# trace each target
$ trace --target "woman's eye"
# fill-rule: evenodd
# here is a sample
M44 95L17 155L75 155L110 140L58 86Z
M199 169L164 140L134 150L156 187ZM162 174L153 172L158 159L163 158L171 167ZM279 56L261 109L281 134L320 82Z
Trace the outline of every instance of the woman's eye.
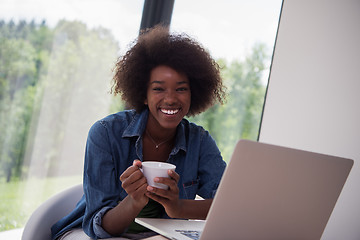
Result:
M155 91L162 91L163 89L159 87L156 87L152 89Z
M177 91L187 91L189 89L185 87L182 88L178 88Z

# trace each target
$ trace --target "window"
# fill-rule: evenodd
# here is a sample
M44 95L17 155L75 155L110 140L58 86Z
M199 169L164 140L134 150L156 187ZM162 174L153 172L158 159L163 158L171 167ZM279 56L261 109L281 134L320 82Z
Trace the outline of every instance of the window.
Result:
M109 93L113 65L119 55L124 53L129 43L137 37L140 25L144 1L96 0L50 0L46 1L32 0L5 0L0 3L0 197L0 231L23 227L26 221L35 208L51 195L75 184L82 182L83 156L88 130L95 121L115 111L122 109L122 104L118 99L114 100ZM170 29L178 32L185 31L199 40L217 60L222 69L222 74L228 89L228 102L222 106L216 106L192 120L208 129L216 140L223 154L225 161L229 159L236 140L240 138L256 139L258 131L272 50L281 6L281 0L265 0L247 1L179 0L175 2Z

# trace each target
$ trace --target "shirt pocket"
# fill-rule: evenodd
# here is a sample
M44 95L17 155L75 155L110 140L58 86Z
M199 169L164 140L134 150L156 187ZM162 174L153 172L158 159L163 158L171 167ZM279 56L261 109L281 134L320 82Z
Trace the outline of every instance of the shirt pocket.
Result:
M199 182L199 177L198 179L187 182L183 184L183 188L185 197L187 199L195 199L195 197L197 193Z

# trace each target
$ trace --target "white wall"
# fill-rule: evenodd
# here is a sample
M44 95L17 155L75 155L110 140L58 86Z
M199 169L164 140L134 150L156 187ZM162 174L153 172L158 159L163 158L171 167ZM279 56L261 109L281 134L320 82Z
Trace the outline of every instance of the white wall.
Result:
M355 163L323 235L323 239L360 239L360 102L360 0L284 0L280 23L275 47L259 141L344 157L354 159Z

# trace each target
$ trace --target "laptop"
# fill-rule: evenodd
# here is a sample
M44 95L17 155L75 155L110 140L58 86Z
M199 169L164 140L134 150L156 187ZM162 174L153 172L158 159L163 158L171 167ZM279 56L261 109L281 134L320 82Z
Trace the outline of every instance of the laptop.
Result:
M236 146L230 161L226 168L208 215L206 221L183 220L177 219L167 219L135 218L136 222L170 239L188 240L193 239L209 240L214 239L303 239L320 239L353 164L353 160L349 159L279 146L241 139Z

